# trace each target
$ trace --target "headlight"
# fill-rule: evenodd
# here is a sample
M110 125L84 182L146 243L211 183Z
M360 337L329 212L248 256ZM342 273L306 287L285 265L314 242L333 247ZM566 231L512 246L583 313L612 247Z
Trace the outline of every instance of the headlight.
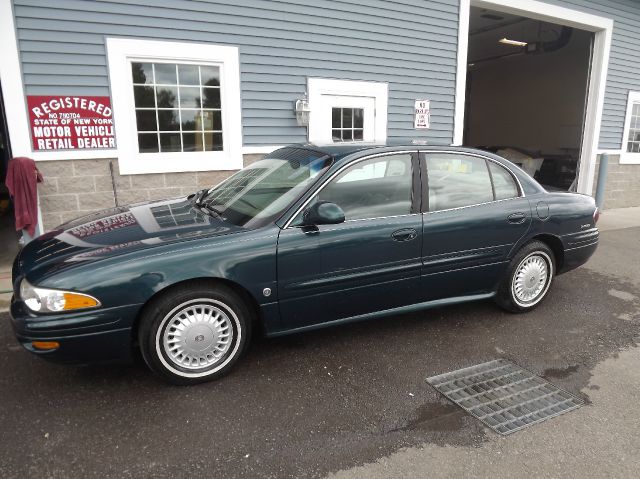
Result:
M35 312L56 312L81 309L99 307L100 303L97 299L85 294L74 292L58 290L40 288L32 286L26 279L23 279L20 285L20 297L24 302L28 308Z

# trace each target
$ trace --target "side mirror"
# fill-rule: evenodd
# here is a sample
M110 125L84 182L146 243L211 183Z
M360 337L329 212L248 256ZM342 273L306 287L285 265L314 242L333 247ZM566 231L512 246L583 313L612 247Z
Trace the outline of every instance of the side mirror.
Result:
M330 224L338 224L345 221L345 217L344 212L337 204L326 201L318 201L308 208L305 211L303 215L303 224L306 226Z

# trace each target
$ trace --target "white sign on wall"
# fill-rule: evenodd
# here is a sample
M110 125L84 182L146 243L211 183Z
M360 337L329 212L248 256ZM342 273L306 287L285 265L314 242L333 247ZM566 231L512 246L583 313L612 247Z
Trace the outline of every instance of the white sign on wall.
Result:
M430 129L430 101L422 99L422 100L415 100L414 119L414 129Z

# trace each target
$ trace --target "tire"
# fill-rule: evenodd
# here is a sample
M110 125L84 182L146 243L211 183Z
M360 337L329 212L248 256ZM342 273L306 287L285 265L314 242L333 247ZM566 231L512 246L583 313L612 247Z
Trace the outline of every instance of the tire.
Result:
M169 290L148 304L142 314L138 335L141 352L145 361L151 370L168 382L179 385L190 385L214 380L228 373L240 358L249 342L251 331L251 311L239 295L225 285L216 285L203 281Z
M555 261L553 252L545 243L538 241L533 241L523 246L513 258L510 263L498 289L496 297L496 302L507 311L515 313L523 313L535 309L545 298L550 288L555 272Z

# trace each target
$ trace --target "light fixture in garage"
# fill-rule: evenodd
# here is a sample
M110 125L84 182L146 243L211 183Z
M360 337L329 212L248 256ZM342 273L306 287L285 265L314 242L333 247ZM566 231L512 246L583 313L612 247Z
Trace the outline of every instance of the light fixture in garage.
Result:
M508 39L506 37L499 40L499 43L510 45L523 47L527 45L527 42Z

